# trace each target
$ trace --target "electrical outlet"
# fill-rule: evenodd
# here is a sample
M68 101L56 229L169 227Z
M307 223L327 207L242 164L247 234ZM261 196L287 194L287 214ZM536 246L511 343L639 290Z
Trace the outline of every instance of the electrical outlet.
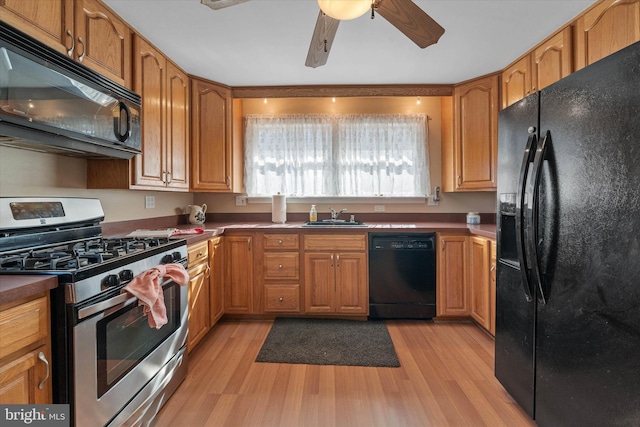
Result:
M374 208L374 212L384 212L385 210L385 206L383 205L375 205Z
M145 207L146 209L150 209L155 208L155 196L145 196Z
M236 196L236 206L246 206L247 204L247 197L245 196Z
M433 196L429 196L427 202L427 204L433 206L437 206L439 203L439 201L434 199L436 198Z

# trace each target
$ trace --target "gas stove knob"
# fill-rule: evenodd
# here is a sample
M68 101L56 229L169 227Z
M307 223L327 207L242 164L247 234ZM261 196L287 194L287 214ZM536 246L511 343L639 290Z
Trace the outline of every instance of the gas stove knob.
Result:
M180 252L178 251L176 251L172 253L173 261L176 262L181 260L182 256Z
M163 264L169 264L174 262L174 259L172 255L170 254L164 255L161 259L160 263Z
M119 285L120 283L120 279L118 275L114 274L111 274L107 276L102 280L102 289L106 288L115 287Z
M119 273L119 277L121 281L129 281L133 279L134 275L132 270L126 269Z

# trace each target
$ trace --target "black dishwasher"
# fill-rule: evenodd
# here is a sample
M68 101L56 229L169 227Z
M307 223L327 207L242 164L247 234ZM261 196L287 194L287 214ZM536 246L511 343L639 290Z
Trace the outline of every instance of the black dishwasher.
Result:
M369 289L370 311L369 318L378 319L430 319L436 315L436 276L435 233L369 233Z

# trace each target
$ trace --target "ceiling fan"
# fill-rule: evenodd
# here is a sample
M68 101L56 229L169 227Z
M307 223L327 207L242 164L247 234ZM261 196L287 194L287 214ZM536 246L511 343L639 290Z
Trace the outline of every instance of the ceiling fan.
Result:
M421 48L437 43L439 39L445 31L442 27L411 0L318 0L320 10L313 34L305 65L314 68L325 65L340 21L360 17L370 9L372 19L376 12L398 29ZM250 0L201 0L201 3L213 9L219 9L246 2ZM346 15L342 15L340 10L343 5L347 8Z

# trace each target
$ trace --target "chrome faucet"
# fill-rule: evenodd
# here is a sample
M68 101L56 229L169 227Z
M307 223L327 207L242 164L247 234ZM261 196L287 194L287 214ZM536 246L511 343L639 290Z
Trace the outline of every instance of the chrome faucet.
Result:
M332 221L336 221L341 214L347 211L347 209L346 208L339 211L340 212L336 212L336 210L331 207L330 206L331 215L331 219Z

